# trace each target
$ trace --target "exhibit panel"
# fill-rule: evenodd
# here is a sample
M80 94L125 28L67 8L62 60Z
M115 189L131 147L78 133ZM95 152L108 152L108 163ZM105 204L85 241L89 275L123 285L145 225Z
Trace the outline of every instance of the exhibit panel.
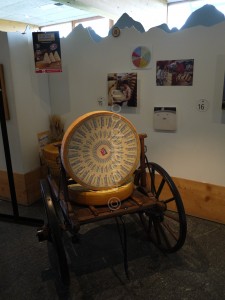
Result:
M95 110L106 110L118 112L133 122L138 132L147 132L149 137L146 143L149 153L153 159L169 170L171 175L177 178L191 180L197 183L205 183L223 188L224 134L223 113L221 113L221 99L223 90L224 74L224 43L223 34L225 24L222 22L212 26L197 26L174 32L166 32L160 28L152 28L147 32L140 33L134 28L121 29L119 38L109 36L98 43L93 40L87 30L83 28L76 28L67 38L61 39L62 61L63 72L59 74L34 74L33 52L30 32L23 35L15 33L9 35L9 44L6 37L2 38L3 49L1 53L5 68L5 77L11 120L7 121L9 132L10 142L13 141L12 158L15 175L18 179L19 195L32 197L32 190L35 185L35 200L38 200L38 187L40 175L40 168L37 137L37 133L44 131L48 128L48 118L50 113L60 114L65 120L66 127L79 115ZM118 106L108 107L107 102L107 75L113 73L120 74L133 73L132 60L132 52L138 47L145 47L151 50L151 57L150 68L136 68L137 78L137 107ZM156 86L156 61L186 61L190 59L194 59L193 81L191 86ZM163 131L154 131L154 107L176 107L176 131L170 133ZM208 102L208 109L203 111L196 110L196 104L203 99ZM1 150L1 178L5 180L5 167ZM6 187L1 179L1 190L7 195ZM21 177L25 188L21 188ZM24 113L25 106L30 113ZM13 88L8 90L8 84ZM29 181L33 175L34 181ZM198 213L194 208L194 215ZM179 70L183 71L180 65Z
M138 217L150 241L160 249L168 253L174 252L180 249L185 243L187 227L184 206L178 190L169 174L160 165L147 161L145 142L147 134L137 134L135 127L127 118L109 111L93 111L79 117L68 127L61 144L56 145L60 151L60 176L56 177L50 171L47 177L41 181L42 198L46 209L47 223L36 232L40 242L46 240L53 245L58 259L59 275L63 283L69 285L70 277L63 241L63 231L69 231L75 241L82 225L113 218L117 224L122 223L122 233L119 226L117 227L122 247L125 274L129 279L127 250L126 225L122 216L132 214Z

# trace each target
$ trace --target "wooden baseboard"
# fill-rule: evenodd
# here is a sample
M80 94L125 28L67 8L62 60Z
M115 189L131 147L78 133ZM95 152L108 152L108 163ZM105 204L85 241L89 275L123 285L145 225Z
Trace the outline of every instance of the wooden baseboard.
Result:
M180 193L184 206L186 214L208 220L213 221L220 223L225 224L225 186L219 186L207 183L205 183L174 177L173 180ZM164 187L161 196L166 199L170 198L171 194L168 188ZM147 186L149 189L150 183L150 179L148 175L147 180ZM175 208L170 204L168 208L173 210ZM156 180L160 181L161 179L156 176Z
M44 177L46 174L46 169L45 167L41 167L33 171L31 171L25 174L22 174L14 173L14 181L16 193L17 200L18 204L25 205L30 205L40 199L41 195L40 194L40 179ZM10 202L10 192L7 173L6 171L0 171L0 198L5 200L9 200Z
M213 221L225 224L225 187L212 184L177 178L173 178L174 181L181 195L183 202L185 208L186 214Z
M225 187L221 186L184 179L174 177L173 179L181 195L185 209L186 214L197 217L225 224ZM40 199L40 179L46 176L46 168L40 166L40 168L25 174L14 174L15 186L18 204L29 205ZM8 200L10 199L10 194L7 175L6 171L0 171L0 198Z

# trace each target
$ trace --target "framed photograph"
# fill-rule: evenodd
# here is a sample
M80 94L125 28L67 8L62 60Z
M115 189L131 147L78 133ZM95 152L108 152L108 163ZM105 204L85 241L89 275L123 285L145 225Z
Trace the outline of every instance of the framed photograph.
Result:
M116 105L132 107L137 107L137 73L109 73L108 76L107 80L108 84L108 105L111 106Z
M6 89L5 85L4 74L4 69L2 64L0 64L0 88L2 92L3 103L5 115L5 119L8 120L10 119L8 104L7 97Z
M156 64L156 85L159 86L192 86L193 84L194 59L186 59L184 60L173 60L157 61Z

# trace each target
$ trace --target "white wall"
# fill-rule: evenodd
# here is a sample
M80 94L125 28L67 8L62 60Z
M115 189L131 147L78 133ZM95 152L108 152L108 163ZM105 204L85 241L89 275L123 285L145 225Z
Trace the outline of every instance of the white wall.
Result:
M13 34L7 34L7 43L3 40L4 50L0 55L6 66L7 86L11 116L11 120L7 122L13 160L14 170L23 173L38 167L38 148L36 136L38 132L48 129L48 117L50 113L60 114L64 118L66 127L77 117L82 114L90 111L103 109L110 110L106 102L103 107L99 107L97 100L101 95L107 100L107 74L113 72L133 72L131 61L131 53L134 48L140 45L148 46L152 51L152 68L145 70L136 70L138 74L138 108L122 108L121 113L133 122L139 132L146 132L148 136L147 142L149 159L160 164L173 176L225 186L224 174L225 158L224 154L225 144L225 124L220 120L224 119L221 109L223 79L225 67L225 23L221 23L212 27L196 27L173 33L166 33L160 29L154 28L142 34L133 29L124 29L118 38L108 37L97 43L93 41L85 29L77 28L66 38L61 40L63 73L48 74L34 74L33 53L31 40L29 35ZM160 87L155 84L156 60L194 59L194 75L193 86L185 87ZM153 127L153 112L154 106L177 106L178 129L175 133L154 132ZM198 112L196 108L196 101L203 98L208 99L210 106L207 112ZM0 155L1 169L4 162L0 138L1 151Z
M48 129L48 117L51 111L49 98L48 75L44 74L40 76L34 73L34 66L30 34L23 35L19 33L1 33L1 54L2 58L1 63L4 65L6 86L10 113L10 119L7 123L7 127L11 152L12 164L14 172L23 174L37 168L40 164L39 160L37 134L39 132ZM6 170L5 159L3 149L2 140L0 137L0 145L1 149L0 156L0 170Z
M173 176L221 185L225 185L224 174L225 124L221 123L222 114L221 107L223 82L225 49L225 39L221 38L225 31L225 22L211 27L204 27L200 26L174 33L167 33L157 28L151 29L147 32L142 34L133 29L124 29L118 38L109 37L98 43L93 42L89 37L87 31L81 28L74 30L67 38L62 40L63 73L50 77L50 89L52 108L53 113L61 114L64 118L67 126L78 116L89 111L103 109L110 110L106 103L104 107L99 107L97 101L99 96L107 97L107 74L111 72L132 72L131 57L131 51L140 44L152 48L152 68L145 70L137 70L138 76L138 88L139 102L137 108L122 108L121 113L133 122L139 132L147 132L148 155L150 159L162 165ZM175 59L194 59L194 75L193 86L171 87L157 87L155 81L156 66L156 60L172 60ZM175 133L154 132L153 127L153 112L154 106L177 106L178 129ZM203 98L208 99L210 106L207 112L198 112L196 108L197 101Z
M0 43L1 47L0 56L0 63L3 64L5 81L6 88L9 108L11 121L7 121L7 129L9 137L9 143L11 151L12 157L12 163L14 167L18 170L22 170L21 149L20 144L19 133L17 123L17 118L15 104L14 92L12 76L11 65L10 60L8 38L7 33L1 32L0 35ZM6 167L3 144L2 136L1 134L0 143L0 169L5 171Z

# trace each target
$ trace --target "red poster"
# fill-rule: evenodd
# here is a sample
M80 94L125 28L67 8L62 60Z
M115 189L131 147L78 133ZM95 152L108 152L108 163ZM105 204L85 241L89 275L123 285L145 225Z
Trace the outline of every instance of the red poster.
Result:
M59 33L58 31L55 31L51 32L32 32L33 38L34 57L35 63L35 72L38 73L49 73L62 72L61 55L60 42Z

